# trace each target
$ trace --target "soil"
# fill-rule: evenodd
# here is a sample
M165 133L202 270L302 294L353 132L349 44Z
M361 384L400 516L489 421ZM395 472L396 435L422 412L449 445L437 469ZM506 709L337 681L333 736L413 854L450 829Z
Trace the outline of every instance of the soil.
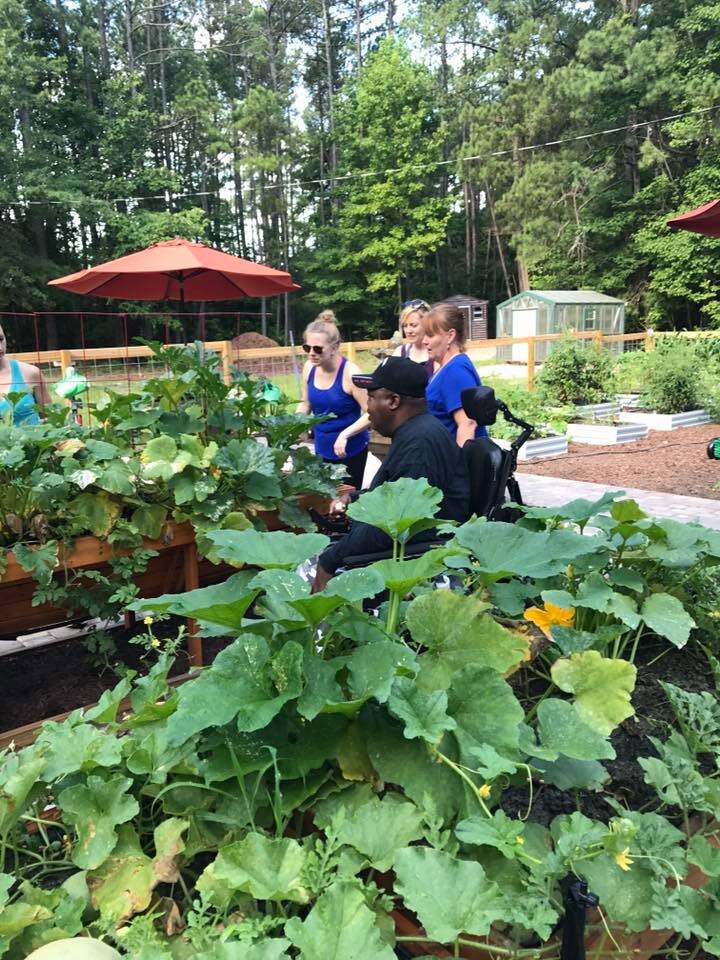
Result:
M117 628L108 632L116 642L116 649L108 658L107 667L97 664L80 637L2 657L0 664L3 680L0 713L0 732L13 729L95 703L105 690L112 689L120 678L111 666L118 661L121 669L132 669L145 674L151 662L143 659L147 654L143 646L129 643L130 639L147 631L141 623L131 629ZM176 636L182 620L173 618L156 624L153 628L154 635L162 639ZM206 666L230 640L209 638L203 640L203 658ZM175 676L188 672L190 667L186 649L180 649L171 674Z
M611 741L617 755L615 760L603 762L610 777L608 784L616 800L631 809L639 809L656 804L656 792L644 782L644 772L637 762L638 758L657 755L649 737L666 740L668 727L675 719L659 681L669 681L690 692L714 691L713 679L706 657L693 646L678 651L663 642L640 647L636 661L638 675L632 699L635 715L624 722L612 735ZM530 820L547 826L558 814L571 813L578 809L575 793L546 784L535 787ZM580 809L585 815L605 822L616 813L599 794L582 793ZM505 791L502 806L507 814L525 816L529 799L527 787L523 786ZM671 807L668 812L671 817L673 812Z
M232 345L233 349L259 349L280 346L277 342L268 337L257 332L252 331L240 334L232 340Z
M611 486L637 488L720 500L720 490L712 488L720 482L720 463L706 458L706 447L709 440L720 435L720 424L707 424L698 427L684 428L671 432L651 431L646 439L629 444L606 446L595 446L573 443L569 446L568 454L542 460L534 460L519 467L518 474L524 473L606 484Z

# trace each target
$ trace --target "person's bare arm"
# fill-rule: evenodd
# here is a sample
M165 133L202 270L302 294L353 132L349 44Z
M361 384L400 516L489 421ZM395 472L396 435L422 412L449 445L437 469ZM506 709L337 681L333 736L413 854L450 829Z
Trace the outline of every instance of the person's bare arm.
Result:
M369 428L369 419L366 412L363 412L359 418L339 433L334 445L335 455L342 458L346 455L347 440ZM343 389L353 397L359 405L362 411L366 411L367 405L367 391L356 386L352 381L352 376L361 372L355 364L347 363L343 375Z
M477 426L476 422L468 417L462 409L453 412L453 417L457 425L456 442L461 448L469 439L474 439Z
M311 414L311 408L308 393L308 378L310 365L309 362L304 365L302 373L302 399L297 405L296 412L307 414Z
M38 367L31 364L21 364L21 371L26 382L32 387L35 398L40 407L45 407L51 403L51 399L50 394L41 371Z
M318 563L315 578L312 587L312 593L317 593L322 591L332 577L334 575L326 570Z

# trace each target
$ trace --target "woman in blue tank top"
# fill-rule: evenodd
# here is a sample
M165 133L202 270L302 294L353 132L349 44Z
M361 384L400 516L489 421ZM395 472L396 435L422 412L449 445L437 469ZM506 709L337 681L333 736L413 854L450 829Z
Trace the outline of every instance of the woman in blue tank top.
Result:
M368 420L365 411L367 400L366 392L353 384L352 376L360 373L359 368L341 356L339 351L341 340L332 311L325 310L305 329L303 349L309 356L303 371L303 398L297 410L316 415L334 414L334 418L314 426L315 451L325 462L344 464L350 476L350 481L357 490L361 488L367 458L369 441Z
M486 429L467 416L463 410L461 396L464 389L481 385L481 380L472 362L465 352L467 327L464 313L454 305L440 302L434 305L422 319L425 334L424 343L430 357L439 368L428 384L426 395L428 412L435 416L455 438L461 448L468 440L487 435Z
M7 344L4 331L0 326L0 419L4 417L12 408L12 422L16 426L37 424L39 420L37 404L45 405L51 401L40 370L36 366L7 357ZM6 398L11 394L23 394L23 396L13 404Z

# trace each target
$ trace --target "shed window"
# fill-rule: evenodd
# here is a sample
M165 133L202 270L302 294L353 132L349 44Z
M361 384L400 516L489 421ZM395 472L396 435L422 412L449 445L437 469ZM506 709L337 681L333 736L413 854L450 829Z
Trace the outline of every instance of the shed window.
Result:
M588 305L583 308L582 329L585 330L594 330L599 329L599 313L597 307Z

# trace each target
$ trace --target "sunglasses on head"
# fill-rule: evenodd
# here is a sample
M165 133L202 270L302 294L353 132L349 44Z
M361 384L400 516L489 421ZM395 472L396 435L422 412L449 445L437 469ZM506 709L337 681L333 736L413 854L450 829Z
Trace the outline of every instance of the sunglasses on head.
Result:
M401 311L409 307L415 309L423 307L425 310L429 310L429 306L424 300L420 299L413 299L405 301L401 305Z
M318 345L311 345L304 343L302 346L303 351L307 354L313 353L317 355L322 355L324 351L325 347Z

